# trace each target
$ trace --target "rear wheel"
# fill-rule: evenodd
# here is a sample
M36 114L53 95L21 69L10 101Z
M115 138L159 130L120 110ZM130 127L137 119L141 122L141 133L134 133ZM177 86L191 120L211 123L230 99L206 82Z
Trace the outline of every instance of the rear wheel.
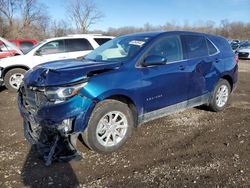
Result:
M106 100L101 102L97 105L93 111L91 116L87 127L83 134L83 139L86 145L91 149L99 153L106 153L111 152L116 150L124 144L127 140L131 134L134 126L134 119L132 113L127 104L114 100Z
M227 80L223 79L220 79L215 88L213 92L213 96L212 97L209 106L211 110L216 112L224 110L228 102L230 95L231 91L231 87Z
M24 73L25 75L26 70L19 68L15 68L10 70L5 74L4 79L4 83L7 89L11 90L9 91L14 91L14 92L18 90L23 78L24 78Z

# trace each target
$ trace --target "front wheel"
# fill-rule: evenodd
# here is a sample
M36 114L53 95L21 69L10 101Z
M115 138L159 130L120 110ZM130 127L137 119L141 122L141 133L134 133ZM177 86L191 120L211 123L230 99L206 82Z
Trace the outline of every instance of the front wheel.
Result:
M231 89L230 85L228 81L224 79L220 79L215 88L212 95L209 106L211 110L216 112L224 110L228 102L230 96L231 90Z
M4 79L4 83L7 89L11 90L9 91L14 91L14 92L18 90L23 78L24 78L25 71L26 72L27 71L21 68L15 68L10 70L5 74Z
M86 145L91 149L99 153L108 153L116 150L123 145L131 134L134 126L134 119L132 113L127 104L121 102L116 100L112 100L108 99L110 100L105 100L101 102L97 105L93 111L89 121L88 125L83 134L83 139Z

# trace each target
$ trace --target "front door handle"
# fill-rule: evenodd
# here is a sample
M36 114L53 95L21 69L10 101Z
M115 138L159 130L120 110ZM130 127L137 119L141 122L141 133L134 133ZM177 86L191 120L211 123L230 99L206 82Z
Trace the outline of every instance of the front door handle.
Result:
M179 68L181 71L185 70L185 67L182 65L180 65Z

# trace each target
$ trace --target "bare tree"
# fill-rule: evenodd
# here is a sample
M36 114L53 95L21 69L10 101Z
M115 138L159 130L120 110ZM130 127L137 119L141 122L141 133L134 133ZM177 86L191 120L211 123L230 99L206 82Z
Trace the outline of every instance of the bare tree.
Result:
M64 36L73 32L68 26L69 24L64 20L56 21L56 20L52 22L51 27L51 32L53 37L59 37Z
M74 23L78 31L79 32L83 33L87 33L90 27L99 21L100 21L103 16L103 13L98 10L94 2L90 0L72 0L72 3L68 9L70 18Z
M1 34L7 38L15 38L26 37L39 39L44 37L46 35L44 31L45 31L48 25L49 20L44 5L38 2L38 0L0 0L0 11L1 21L3 25L1 28Z
M43 4L38 2L38 0L22 0L22 3L20 7L19 26L19 30L18 35L21 37L35 38L40 39L44 37L46 37L49 23L49 19L48 14L46 10L46 6Z
M45 13L45 9L43 9L43 6L45 5L38 4L37 0L24 0L23 4L22 5L22 15L23 25L24 27L29 26L33 23L31 22L34 22L43 19L43 18L46 14Z
M11 25L13 24L14 16L16 12L17 8L18 9L21 2L21 0L0 0L0 12L3 17L4 18L5 18L7 22L8 22L10 26Z
M4 38L5 34L6 30L5 32L6 26L3 19L1 15L0 16L0 36L3 36Z

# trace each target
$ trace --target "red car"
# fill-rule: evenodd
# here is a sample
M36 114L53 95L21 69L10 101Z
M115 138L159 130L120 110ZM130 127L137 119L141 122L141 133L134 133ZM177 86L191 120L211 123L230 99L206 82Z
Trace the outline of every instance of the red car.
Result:
M18 48L8 41L3 38L0 37L0 59L3 58L16 55L23 55L23 52Z
M37 44L37 41L32 39L17 39L13 40L7 40L16 46L22 51L24 52L28 50L30 48L36 44Z
M24 39L10 40L8 41L0 37L0 59L3 58L11 56L20 55L24 55L22 54L34 45L38 42L32 39Z

